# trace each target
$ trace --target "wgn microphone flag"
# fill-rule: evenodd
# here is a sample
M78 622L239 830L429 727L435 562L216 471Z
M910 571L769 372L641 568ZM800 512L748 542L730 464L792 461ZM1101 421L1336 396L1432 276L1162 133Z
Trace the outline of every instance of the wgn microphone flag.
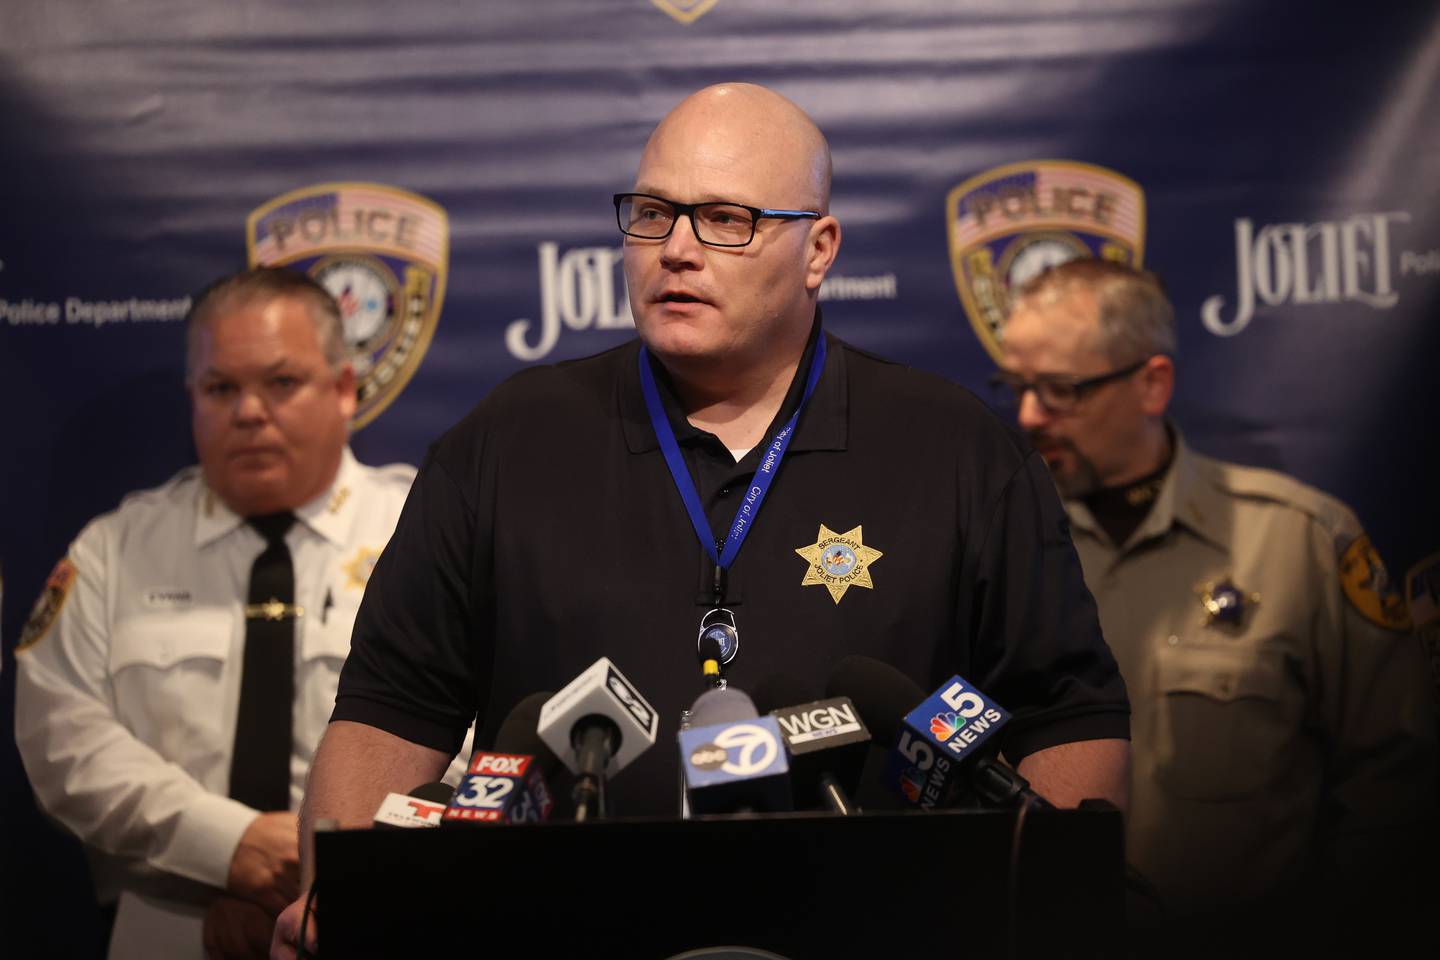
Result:
M800 684L787 677L776 675L761 683L756 696L780 727L790 763L791 781L797 808L819 807L847 815L858 811L849 798L859 786L863 765L871 743L871 736L852 701L846 696L817 700L811 699Z

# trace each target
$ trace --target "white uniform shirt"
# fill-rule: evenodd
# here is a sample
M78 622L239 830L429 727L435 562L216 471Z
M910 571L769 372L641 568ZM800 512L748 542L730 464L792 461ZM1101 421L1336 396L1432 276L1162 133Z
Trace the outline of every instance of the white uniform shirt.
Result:
M92 848L166 874L223 889L234 850L258 812L227 796L245 642L244 605L252 563L264 548L263 538L208 490L197 467L190 467L161 487L134 494L84 528L53 575L22 641L18 659L16 738L31 783L42 808ZM393 530L416 471L410 466L363 467L346 448L335 482L324 494L295 511L299 520L286 535L296 577L295 601L305 612L296 620L291 809L298 809L309 764L330 716L356 613L370 570ZM203 907L126 891L121 897L110 956L200 956Z

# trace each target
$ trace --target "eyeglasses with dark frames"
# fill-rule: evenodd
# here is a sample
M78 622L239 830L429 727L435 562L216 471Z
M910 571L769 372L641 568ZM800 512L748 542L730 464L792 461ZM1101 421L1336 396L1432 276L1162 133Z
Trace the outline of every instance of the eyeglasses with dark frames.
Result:
M1053 414L1061 414L1073 411L1085 396L1104 385L1132 375L1146 365L1152 357L1145 357L1137 362L1104 374L1080 379L1062 376L1042 376L1030 381L1012 371L1001 370L990 376L990 385L1000 401L1019 405L1026 392L1033 390L1041 407Z
M618 227L625 235L639 239L660 240L669 237L680 215L688 217L696 237L701 243L717 247L743 247L752 243L759 220L769 218L788 220L820 217L821 213L814 211L761 208L730 202L682 203L653 195L634 193L622 193L613 195Z

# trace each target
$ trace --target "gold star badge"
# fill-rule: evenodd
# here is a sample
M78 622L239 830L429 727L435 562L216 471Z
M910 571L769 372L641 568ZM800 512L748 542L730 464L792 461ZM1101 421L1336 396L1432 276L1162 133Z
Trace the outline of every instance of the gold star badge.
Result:
M862 526L858 526L843 534L836 534L821 523L816 544L795 549L809 564L801 586L824 584L836 605L851 586L873 589L874 585L869 572L870 565L882 557L883 553L863 544Z
M1260 603L1260 593L1243 591L1227 577L1223 581L1202 583L1196 586L1195 591L1205 612L1201 625L1208 626L1215 625L1236 628L1241 626L1247 611Z
M342 565L348 576L347 586L362 590L364 589L373 570L374 566L382 551L362 547L351 561Z

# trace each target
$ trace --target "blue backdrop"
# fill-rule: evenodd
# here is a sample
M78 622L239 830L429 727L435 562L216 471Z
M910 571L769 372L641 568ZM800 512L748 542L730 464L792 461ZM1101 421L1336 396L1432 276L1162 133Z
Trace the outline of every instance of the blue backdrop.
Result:
M366 423L353 442L363 461L419 460L427 444L497 382L525 365L596 353L632 336L609 194L630 187L640 148L656 120L686 93L706 83L740 78L772 86L801 104L830 136L835 158L834 211L845 226L843 250L823 297L827 325L849 341L980 388L992 367L985 305L1003 305L1005 283L1077 246L1142 262L1165 278L1178 310L1181 359L1175 413L1193 445L1210 454L1288 471L1352 504L1395 573L1440 545L1434 430L1440 303L1440 8L1432 3L1286 3L1275 0L1098 0L1090 3L813 0L536 0L526 3L233 0L8 0L0 10L0 500L5 717L13 710L13 641L50 567L86 520L192 460L178 320L194 290L251 260L295 261L353 296L347 323L372 373ZM8 735L3 750L8 907L24 911L1 930L54 919L25 905L86 895L74 854L39 824ZM81 942L94 932L77 922L45 927L52 943ZM16 861L51 863L45 883Z

